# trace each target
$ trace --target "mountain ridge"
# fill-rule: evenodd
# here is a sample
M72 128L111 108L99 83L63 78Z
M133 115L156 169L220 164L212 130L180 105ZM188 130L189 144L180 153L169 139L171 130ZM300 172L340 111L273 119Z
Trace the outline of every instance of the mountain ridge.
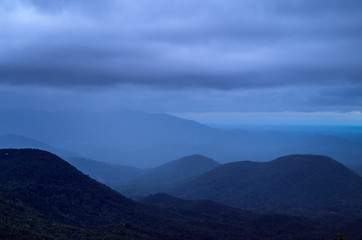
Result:
M203 155L208 156L222 163L247 159L255 161L264 161L281 156L296 153L306 153L328 155L346 164L358 163L362 156L362 146L360 141L353 142L347 139L330 135L287 131L275 131L247 130L229 131L212 128L191 120L187 120L165 114L160 114L128 111L106 112L99 112L95 113L78 111L44 112L32 111L8 111L2 110L0 114L0 133L14 133L45 141L61 148L76 152L82 156L96 160L138 167L154 167L162 164L170 160L197 153Z
M80 156L78 154L70 151L58 148L38 140L24 136L21 135L8 133L9 134L4 134L0 136L0 148L30 148L43 150L51 152L64 158L76 157Z
M135 197L139 197L166 191L174 186L194 178L221 165L213 159L197 154L188 156L174 160L154 168L150 169L143 174L123 184L112 186L120 192L128 196Z
M294 215L327 214L333 212L353 212L361 207L358 199L362 199L362 178L336 161L328 157L313 155L290 155L267 162L259 162L243 161L225 164L198 177L182 186L179 186L169 192L179 197L190 199L209 199L220 203L252 210L263 213L285 213Z
M83 239L98 240L102 239L149 240L213 239L217 240L226 239L259 239L263 236L273 240L279 239L285 235L283 232L299 240L309 237L328 239L331 233L326 227L320 227L303 219L297 218L291 224L288 218L280 218L277 231L269 227L266 221L257 222L259 227L263 226L262 234L258 232L258 228L248 216L244 214L246 218L240 219L239 210L207 201L195 205L193 201L181 200L184 206L167 207L144 205L133 201L88 177L66 162L53 154L44 151L32 149L0 149L0 238L5 239L22 239L26 240L35 239L49 240L70 239ZM309 232L299 230L301 225L309 228ZM217 213L211 209L219 209Z

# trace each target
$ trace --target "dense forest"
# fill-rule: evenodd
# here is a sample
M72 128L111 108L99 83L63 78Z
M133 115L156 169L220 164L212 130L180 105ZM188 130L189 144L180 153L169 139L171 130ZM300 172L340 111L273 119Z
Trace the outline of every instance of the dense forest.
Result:
M209 200L186 200L163 194L152 195L138 202L129 199L100 183L83 174L68 163L53 154L43 151L31 149L1 149L0 154L0 213L1 224L0 235L2 239L256 239L332 239L338 231L330 224L322 224L303 217L291 216L280 214L265 215L219 204ZM358 233L353 233L351 240Z

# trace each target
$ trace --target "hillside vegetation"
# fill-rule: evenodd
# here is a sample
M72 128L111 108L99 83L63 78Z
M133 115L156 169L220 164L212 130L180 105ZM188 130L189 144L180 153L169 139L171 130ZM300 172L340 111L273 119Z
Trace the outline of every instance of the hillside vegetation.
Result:
M246 161L225 164L211 171L204 174L189 182L175 188L172 193L178 196L191 199L210 199L224 204L256 211L260 213L280 213L307 216L312 216L332 213L355 214L361 214L362 204L362 178L341 164L328 157L315 155L289 155L272 161L259 163Z
M129 239L163 239L167 240L178 239L262 239L305 239L306 237L316 239L331 239L335 233L326 227L301 218L277 215L271 216L261 216L208 201L196 201L177 200L167 204L161 199L171 199L167 196L138 203L127 198L83 174L68 163L56 156L47 152L33 149L1 149L0 155L0 239ZM271 220L275 222L270 226L270 220L275 218L279 221Z

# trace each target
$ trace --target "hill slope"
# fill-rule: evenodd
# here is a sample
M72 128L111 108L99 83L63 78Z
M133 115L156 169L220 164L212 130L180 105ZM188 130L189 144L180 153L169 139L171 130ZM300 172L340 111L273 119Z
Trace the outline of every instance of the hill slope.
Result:
M14 148L18 149L25 148L39 149L47 151L57 155L63 158L79 170L97 180L108 185L111 185L115 183L124 182L129 180L139 175L144 172L144 170L133 167L107 163L84 158L75 153L55 147L40 141L23 136L12 134L8 134L0 136L0 148Z
M144 205L126 198L116 192L84 175L66 162L54 155L44 151L29 149L16 150L12 149L0 149L0 239L45 239L49 240L62 239L126 239L152 239L170 240L193 239L259 239L264 236L270 239L281 239L287 233L295 239L303 239L307 237L325 239L330 239L330 232L298 217L292 224L289 217L281 217L278 226L278 232L269 227L267 222L255 225L254 217L246 212L208 202L196 205L191 202L182 200L174 202L173 207ZM264 226L263 235L259 233L258 226Z
M9 149L0 150L0 184L2 197L10 201L16 202L20 202L29 207L36 210L41 214L60 223L76 225L95 225L107 223L111 220L115 220L121 217L127 219L136 206L133 202L107 187L84 175L75 168L63 160L54 155L44 151L23 149L19 150Z
M312 155L291 155L268 162L260 163L244 161L231 163L223 165L177 188L173 193L181 197L195 199L208 199L233 206L254 210L264 213L284 213L302 215L312 215L325 214L333 212L342 213L352 213L361 212L362 186L362 178L339 163L328 157Z
M30 148L43 150L54 153L55 154L64 158L74 157L78 156L77 154L72 152L55 147L40 141L23 136L14 134L6 134L0 136L0 148Z
M134 167L96 161L89 159L79 157L75 158L70 158L64 159L68 162L74 166L82 172L88 175L94 179L111 187L121 183L127 182L145 173L147 170Z
M155 168L149 170L142 175L124 184L119 185L114 188L128 196L144 196L155 193L167 191L171 188L193 178L218 167L221 165L214 160L200 155L192 155L175 160Z
M353 171L358 174L358 175L362 177L362 165L349 165L348 167Z
M238 218L238 223L244 230L246 239L274 239L277 235L279 239L305 239L310 237L313 239L329 239L327 235L333 236L333 234L328 233L330 230L321 224L298 217L285 215L265 215L251 214L250 212L236 208L218 204L209 200L188 200L182 199L165 194L156 194L147 197L141 201L144 203L156 206L165 209L172 209L173 215L186 214L189 216L198 216L202 219L196 228L202 226L202 222L207 222L211 219L218 218L221 222L225 224L226 236L231 236L232 233L227 232L228 226L235 224L234 220ZM231 239L241 239L235 236ZM298 235L294 233L298 231Z

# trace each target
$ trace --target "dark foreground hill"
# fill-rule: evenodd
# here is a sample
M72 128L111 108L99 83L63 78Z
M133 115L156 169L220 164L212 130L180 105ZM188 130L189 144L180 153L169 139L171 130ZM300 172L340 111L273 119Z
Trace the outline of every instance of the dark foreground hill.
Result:
M0 151L0 159L1 173L0 178L1 196L11 202L23 204L36 210L42 215L59 222L66 224L91 226L105 223L116 220L120 217L127 219L135 209L136 204L129 199L123 196L83 174L66 162L54 155L44 151L36 150L21 150L8 149Z
M157 204L148 205L137 203L123 196L83 174L61 159L54 155L44 151L27 149L18 150L10 149L1 149L0 154L0 239L7 239L168 239L252 239L303 239L307 238L318 239L331 239L334 234L326 228L303 219L285 216L273 216L279 219L277 226L269 226L271 220L266 220L261 217L255 219L255 215L245 211L237 210L208 201L201 204L196 204L192 201L175 201L173 206L156 206Z
M191 199L209 199L221 203L256 211L260 213L280 213L305 216L312 216L337 213L350 214L361 214L362 208L362 178L336 161L328 157L313 155L290 155L273 161L260 163L245 161L225 164L175 189L173 193L181 197Z
M172 161L150 170L126 183L115 186L111 186L113 187L123 194L133 197L144 196L161 192L165 192L177 185L178 185L194 178L220 166L220 164L214 160L201 155L193 155Z
M97 180L105 184L110 185L117 183L124 182L129 180L142 174L145 170L133 167L114 164L104 162L96 161L82 157L75 153L62 149L58 148L37 140L27 137L19 135L13 134L6 134L0 136L0 148L26 148L39 149L47 151L57 155L63 158L68 162L79 170Z
M362 177L362 165L358 165L357 164L353 165L348 165L349 168L355 172L360 176Z
M321 224L313 223L307 220L298 217L283 215L263 215L251 214L247 211L218 204L209 200L187 200L178 198L165 194L154 194L156 195L151 195L142 200L142 202L148 204L160 207L166 209L172 209L173 213L176 214L185 213L190 216L197 216L201 210L203 221L207 221L216 217L222 222L228 224L232 224L231 219L237 219L245 227L246 231L254 231L254 236L260 239L268 239L279 234L279 239L289 239L295 232L299 232L301 234L296 238L300 238L302 235L307 236L308 231L322 233L324 230ZM326 236L316 234L315 237L323 238Z

